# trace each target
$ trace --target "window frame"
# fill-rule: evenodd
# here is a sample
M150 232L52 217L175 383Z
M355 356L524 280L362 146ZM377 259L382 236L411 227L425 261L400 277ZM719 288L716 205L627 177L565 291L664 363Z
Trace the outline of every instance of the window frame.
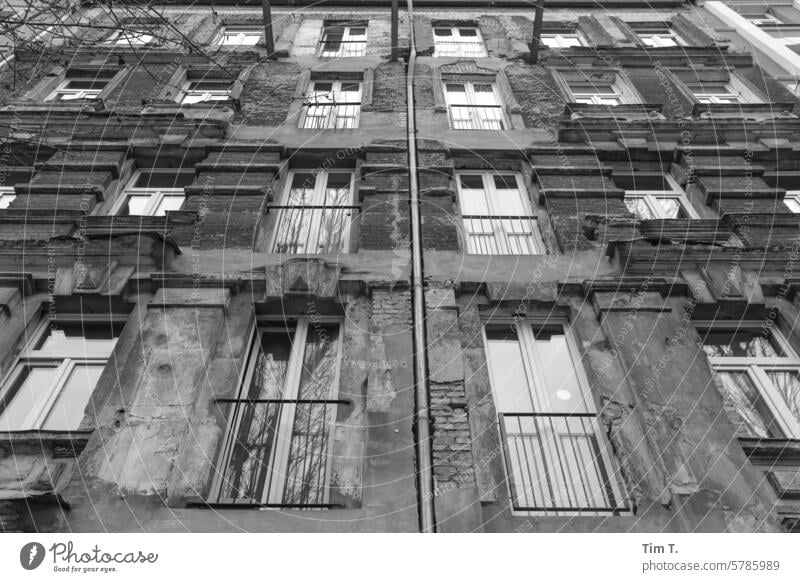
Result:
M327 25L323 24L316 54L317 57L326 59L333 58L356 58L366 56L366 52L368 40L368 21L362 24L344 23L332 23ZM327 36L337 28L342 28L342 38L337 41L329 40ZM339 46L335 54L327 54L335 52L326 50L326 43L331 43L338 42ZM363 29L365 34L354 37L352 34L352 29ZM355 54L345 48L349 45L356 45Z
M553 50L571 48L588 47L588 42L584 34L580 31L576 29L575 31L553 32L546 32L544 31L540 33L540 45ZM562 39L572 39L576 40L578 44L563 44ZM548 44L546 40L552 40L556 41L554 45Z
M599 423L599 407L585 368L581 352L568 318L564 316L528 316L521 320L509 317L494 317L482 319L481 330L491 393L497 416L497 423L503 450L503 463L507 493L511 504L512 515L527 516L564 516L623 515L630 512L627 494L620 481L620 471L608 441ZM571 509L517 508L512 473L509 466L506 433L499 416L506 414L518 415L523 413L505 413L499 409L496 389L493 380L492 363L488 347L487 326L508 326L517 333L518 342L532 404L535 409L537 399L541 402L545 401L543 387L546 383L540 372L542 368L536 361L535 340L533 328L537 326L560 326L583 398L588 415L593 415L591 422L603 467L608 476L606 486L611 486L612 501L617 500L617 506L597 510Z
M40 321L36 324L31 334L26 333L24 346L5 375L0 378L0 402L4 401L9 393L13 393L8 403L12 403L23 386L25 369L56 368L56 375L50 383L50 392L34 413L35 417L31 427L16 429L9 432L22 432L48 430L58 432L79 430L80 425L69 429L47 429L43 428L51 416L71 374L78 365L101 365L105 367L112 356L119 338L113 338L111 348L107 354L89 353L87 349L74 352L68 350L54 351L34 349L47 335L53 321L43 314ZM120 314L109 313L101 315L85 314L60 315L55 320L61 323L81 324L90 323L126 323L127 317ZM5 414L6 406L0 408L0 417ZM94 385L92 393L98 388ZM91 400L91 395L85 405Z
M201 105L212 104L220 102L227 102L232 100L232 93L236 80L211 78L192 79L190 78L185 80L180 91L176 94L176 102L182 106L191 105ZM227 89L211 89L205 90L193 89L192 86L199 83L218 83L220 86L227 85ZM202 96L199 100L186 101L191 96Z
M352 235L353 214L360 212L360 206L355 204L356 187L356 172L352 170L317 170L298 168L290 170L287 174L280 206L273 205L269 208L279 210L273 233L270 238L269 252L277 254L298 255L317 255L330 253L309 252L301 253L289 253L284 250L278 250L280 227L287 212L299 209L319 210L323 211L330 208L344 210L346 222L341 239L343 248L334 254L351 254L354 250ZM345 174L350 175L348 199L349 205L336 206L324 205L318 203L324 200L329 178L331 174ZM298 206L299 205L289 205L294 175L307 173L315 175L315 179L313 199L314 204ZM306 246L314 246L318 249L321 230L317 227L321 218L321 213L313 213L309 230L315 238L316 245L307 244ZM318 177L324 176L324 181Z
M445 106L447 110L450 129L456 131L505 131L511 128L501 90L496 79L464 80L451 80L445 77L442 81L442 88L444 96ZM475 85L486 85L491 87L495 105L479 104ZM451 84L464 86L465 104L451 103L448 88ZM477 110L499 110L499 120L482 120L476 115ZM469 120L454 120L453 107L462 107L468 109L470 116ZM501 128L487 127L477 127L494 121L500 122ZM471 127L456 127L456 122L463 123L469 123Z
M682 81L689 93L696 103L712 105L733 105L766 103L766 101L753 90L744 83L736 74L731 72L729 73L727 81L704 81L698 80ZM713 85L724 85L728 93L710 92L696 92L695 88L699 91L703 91L702 84ZM736 101L731 101L726 97L736 97Z
M636 218L640 220L672 220L681 219L681 217L673 218L663 216L663 210L657 201L660 198L666 198L673 199L677 201L681 210L687 215L685 218L692 219L696 219L700 218L699 213L695 210L683 188L678 183L672 175L668 173L663 173L664 180L671 188L668 190L625 190L623 202L627 204L628 199L642 199L653 218ZM629 211L635 215L635 212L629 208Z
M14 186L0 186L0 210L7 209L10 205L17 197Z
M732 322L700 320L692 322L702 340L704 334L700 330L711 331L729 330L733 332L750 329L761 331L767 329L786 356L770 357L715 357L706 355L714 374L718 371L745 372L750 379L786 438L800 439L800 420L794 416L780 393L769 378L767 371L796 371L800 376L800 356L780 330L774 325L769 328L764 328L761 321L745 320Z
M265 31L256 24L251 25L243 24L223 24L219 29L213 44L220 46L256 46L262 40ZM230 37L235 35L240 41L246 39L255 37L255 42L225 42L226 37Z
M448 24L440 25L432 24L431 29L434 45L433 57L440 58L487 58L489 55L480 27L476 24L468 24L458 25ZM436 40L440 37L436 31L445 29L449 29L451 38L458 38L459 40L449 42ZM461 37L461 29L468 30L475 30L475 37ZM449 46L455 48L454 54L441 54L442 47ZM475 41L467 41L461 40L463 38L475 38ZM480 50L470 51L469 47L475 48L480 47ZM474 52L479 54L471 54Z
M464 235L465 246L464 253L485 256L537 256L546 255L547 251L538 218L534 211L530 197L530 193L520 172L515 171L473 170L457 170L454 174L457 189L459 213L461 217L461 229ZM530 222L531 228L531 245L536 252L520 254L511 252L513 248L509 241L509 234L501 223L497 225L492 223L493 239L497 248L502 247L509 252L488 253L478 252L470 243L470 235L467 224L467 219L478 220L502 220L506 217L510 220L525 220ZM494 214L494 203L502 199L494 182L494 177L500 175L513 175L516 181L519 194L526 213L518 216L500 212ZM490 214L482 215L464 214L463 200L464 198L461 180L462 175L480 175L482 179L485 198L489 206Z
M787 190L784 197L784 204L790 209L792 213L800 213L800 190Z
M240 370L235 398L217 400L217 402L228 402L234 404L226 414L225 431L218 453L211 485L211 497L224 504L254 505L266 508L280 509L295 506L283 503L287 477L287 468L292 444L292 428L296 415L298 398L307 337L311 326L323 324L338 324L339 332L334 379L327 401L337 405L346 402L341 399L341 376L344 345L345 318L335 316L299 316L286 318L268 317L256 317L249 327L247 333L248 339L245 364ZM248 401L245 391L250 387L257 359L253 357L261 342L263 333L280 333L293 327L292 346L283 385L282 401L295 400L294 404L285 401L286 409L280 409L277 434L288 434L289 438L276 438L269 456L272 462L259 500L222 498L223 483L241 426L242 415L237 404ZM326 455L326 479L323 504L304 504L296 507L312 509L329 509L335 506L330 503L333 452L336 423L335 418L330 426ZM277 490L272 487L276 479L281 485ZM268 324L281 324L268 328Z
M116 46L141 47L155 44L158 27L145 24L140 25L134 24L121 27L113 31L102 43L106 45ZM143 37L149 37L143 42L138 42Z
M166 216L166 212L174 212L179 210L164 209L164 214L154 213L166 198L182 196L183 200L182 207L186 200L185 187L175 188L132 187L144 173L152 173L175 174L180 173L181 169L168 170L140 168L134 171L128 180L111 209L110 215L123 216L139 216L143 217ZM133 196L146 196L150 197L142 214L123 214L124 210L128 207L129 199Z
M51 101L60 102L80 100L84 99L93 101L100 99L101 94L108 88L113 78L103 79L92 79L93 82L105 81L105 85L99 89L68 89L68 85L74 81L82 79L79 77L65 77L44 99L44 101ZM60 99L56 97L60 94L75 95L68 99Z
M363 78L355 80L347 79L334 79L321 78L317 79L310 79L303 95L303 101L298 128L302 129L321 130L329 129L340 130L351 130L359 128L362 109L364 101L365 82ZM343 93L341 88L343 84L355 84L358 83L358 102L345 101L340 103L336 103L336 95ZM311 104L313 99L317 98L316 83L331 83L331 89L328 93L332 99L330 103L321 103ZM329 108L322 127L306 126L309 119L323 118L318 115L309 115L310 107ZM340 107L355 107L355 116L352 117L354 125L346 127L338 127L339 119L352 119L348 116L339 116Z

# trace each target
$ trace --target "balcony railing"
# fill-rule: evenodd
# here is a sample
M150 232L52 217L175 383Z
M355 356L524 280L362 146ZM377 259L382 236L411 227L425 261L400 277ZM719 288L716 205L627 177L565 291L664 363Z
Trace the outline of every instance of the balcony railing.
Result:
M322 41L320 44L319 57L324 58L337 58L360 57L365 56L366 52L366 40L360 41Z
M457 105L450 105L449 108L452 128L456 130L501 130L505 129L505 124L503 114L502 106L479 106Z
M471 254L494 255L528 255L541 254L538 240L539 236L535 217L500 217L464 215L463 217L465 231L467 252Z
M617 491L602 451L596 414L531 414L500 414L499 421L504 443L514 510L551 513L568 512L607 513L618 514L628 509Z
M278 229L273 252L289 254L332 254L348 252L350 227L357 216L361 206L271 206L270 209L279 209L281 213L279 218Z
M342 103L335 105L323 105L309 104L305 105L305 110L301 126L304 129L353 129L358 127L361 108L361 103Z
M330 456L329 451L337 406L345 401L335 400L220 399L218 403L229 403L233 408L231 433L226 448L227 452L218 485L210 503L220 505L320 509L332 507L329 498Z

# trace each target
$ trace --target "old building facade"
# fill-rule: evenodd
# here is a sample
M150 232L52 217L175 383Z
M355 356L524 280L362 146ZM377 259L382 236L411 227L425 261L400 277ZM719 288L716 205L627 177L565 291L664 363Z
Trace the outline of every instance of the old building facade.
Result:
M48 27L14 9L3 13L6 59L0 71L0 519L3 531L533 531L793 531L800 514L800 312L794 268L800 242L800 124L794 58L736 24L743 14L794 18L795 6L668 0L614 3L548 0L538 31L528 2L415 2L374 2L272 3L268 28L261 2L197 4L80 3Z

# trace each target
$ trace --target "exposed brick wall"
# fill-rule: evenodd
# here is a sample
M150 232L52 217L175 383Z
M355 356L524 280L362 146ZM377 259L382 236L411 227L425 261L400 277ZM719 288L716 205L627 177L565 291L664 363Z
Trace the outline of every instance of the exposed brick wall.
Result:
M660 74L654 68L627 68L626 73L646 104L663 104L662 114L669 119L676 118L684 118L690 116L694 107L694 103L688 99L666 75Z
M539 128L552 127L564 112L565 99L558 89L550 72L543 67L513 64L506 67L505 72L511 86L514 96L520 105L522 114L526 127Z
M363 109L367 111L395 112L398 116L397 123L405 127L406 93L406 81L405 66L401 63L390 63L378 66L375 70L372 105Z
M245 125L256 125L277 126L286 122L289 108L293 101L297 83L302 70L298 64L287 62L270 62L260 64L254 68L245 84L241 97L242 110L239 122Z

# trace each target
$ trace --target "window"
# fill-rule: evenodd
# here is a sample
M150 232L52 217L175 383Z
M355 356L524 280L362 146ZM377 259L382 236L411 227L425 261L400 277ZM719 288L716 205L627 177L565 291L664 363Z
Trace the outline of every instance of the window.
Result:
M474 26L434 26L433 31L435 52L433 56L440 57L466 57L479 58L487 56L487 52L479 29Z
M457 175L459 194L459 201L465 233L467 252L473 254L507 255L512 254L544 254L544 249L537 219L532 214L529 200L520 176L516 174L480 173L461 173Z
M341 354L340 322L319 317L312 321L303 317L295 322L266 322L259 325L253 337L238 398L230 400L228 428L212 490L220 503L239 503L281 507L330 508L329 492L331 455L336 414Z
M221 30L217 40L217 44L225 46L254 46L259 42L264 31L263 29L257 26L229 25L224 25Z
M645 46L653 48L663 48L683 46L687 46L686 41L682 38L670 27L668 23L654 23L652 24L641 24L632 26L634 31Z
M288 181L288 190L279 216L273 252L293 254L328 254L349 252L349 231L353 213L358 207L351 206L353 198L353 175L348 172L291 172Z
M784 23L769 12L755 16L748 16L747 19L754 24L758 26L778 26Z
M106 39L105 43L120 46L143 46L152 43L155 37L154 31L146 27L138 27L129 29L121 29L114 32L110 37Z
M787 207L794 213L800 213L800 191L794 190L796 191L787 191L784 198L784 202Z
M489 324L484 328L489 376L498 416L513 507L517 511L540 512L551 515L577 512L615 514L626 510L624 501L592 399L576 347L562 324L542 323L522 321L513 329L509 323Z
M3 186L5 187L0 187L0 209L6 209L13 202L16 197L15 191L14 187L7 187Z
M304 109L299 128L310 129L353 129L358 127L361 108L362 88L359 81L322 80L320 81L312 81L305 98Z
M185 82L181 92L177 96L177 102L184 105L202 103L217 101L225 101L230 99L230 94L232 83L229 79L207 79L191 80Z
M0 388L0 431L42 430L63 431L77 430L83 419L85 408L125 322L109 320L96 320L84 315L82 319L42 321Z
M540 39L542 44L549 48L560 48L581 47L586 46L586 42L582 35L578 32L560 32L558 33L542 33Z
M181 172L174 170L139 170L132 177L115 207L113 213L123 215L154 216L165 216L166 212L180 210L185 200L184 187L192 183L194 176L193 172Z
M677 183L673 177L667 174L636 174L625 176L614 176L614 181L616 185L625 189L625 205L638 219L656 219L699 218L689 202L684 191Z
M356 25L334 24L328 25L324 27L320 42L319 53L318 57L327 58L360 57L366 55L367 33L367 27L366 23L361 23Z
M623 98L622 91L613 83L595 83L588 81L569 81L569 88L572 93L574 101L578 103L598 105L619 105L623 103Z
M500 99L493 83L472 82L462 83L445 82L445 97L449 112L452 130L503 130L507 128Z
M67 77L45 100L50 101L63 101L81 99L97 99L102 91L106 88L110 79L96 76L78 77Z
M726 413L737 429L738 436L760 438L800 438L800 358L782 334L775 328L767 328L758 323L737 322L729 324L716 322L712 324L698 324L698 330L703 340L703 348L715 373L717 385L722 395Z
M732 75L727 82L723 81L711 81L707 82L699 81L692 81L685 83L694 96L700 103L711 104L726 104L751 103L762 101L740 81Z

